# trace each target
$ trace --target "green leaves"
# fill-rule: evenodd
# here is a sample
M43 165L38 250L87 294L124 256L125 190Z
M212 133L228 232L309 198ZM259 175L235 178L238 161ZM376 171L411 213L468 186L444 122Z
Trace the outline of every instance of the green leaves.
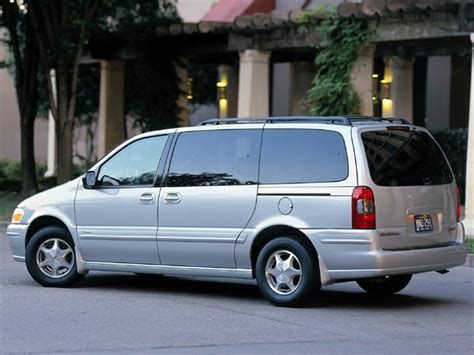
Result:
M326 19L318 20L312 12L304 12L300 18L300 24L299 33L308 33L310 28L316 28L322 40L313 45L318 51L314 62L318 67L318 71L306 96L303 100L303 104L308 107L310 115L356 115L360 113L360 100L352 85L350 76L353 64L357 58L357 49L365 44L369 38L370 34L366 21L352 18L342 18L333 10L326 10Z

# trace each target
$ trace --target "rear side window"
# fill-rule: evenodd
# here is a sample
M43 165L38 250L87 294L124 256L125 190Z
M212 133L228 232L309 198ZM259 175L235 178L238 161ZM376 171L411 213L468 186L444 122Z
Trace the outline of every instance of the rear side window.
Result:
M371 176L375 184L382 186L400 186L433 185L448 184L454 180L447 162L440 149L430 136L426 132L414 131L373 131L371 132L365 132L361 134Z
M310 183L333 182L345 180L348 175L348 164L345 144L342 135L334 131L293 129L266 129L263 136L260 171L260 183L264 184L293 183Z
M167 179L167 186L173 187L196 186L241 185L257 184L259 150L261 137L261 130L217 130L219 131L189 132L180 134L175 147Z

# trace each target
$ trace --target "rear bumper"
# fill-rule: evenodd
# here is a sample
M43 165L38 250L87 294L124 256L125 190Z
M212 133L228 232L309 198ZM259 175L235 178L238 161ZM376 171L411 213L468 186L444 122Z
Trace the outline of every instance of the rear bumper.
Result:
M25 238L27 230L29 225L25 224L9 224L7 228L7 233L6 231L8 241L14 260L19 261L23 261L24 263L25 257Z
M392 275L410 274L447 269L463 265L467 255L467 248L464 242L464 230L462 224L458 222L456 240L452 245L440 247L394 251L381 250L378 246L378 238L381 238L376 230L336 230L328 231L308 230L304 231L310 238L319 254L323 285L333 282Z

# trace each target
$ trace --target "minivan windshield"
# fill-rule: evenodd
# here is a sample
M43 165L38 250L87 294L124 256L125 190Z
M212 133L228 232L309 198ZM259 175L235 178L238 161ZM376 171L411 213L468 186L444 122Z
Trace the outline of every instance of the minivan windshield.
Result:
M368 163L371 176L375 184L382 186L401 186L434 185L448 184L453 181L453 177L450 168L443 154L438 146L427 132L417 131L385 130L387 131L375 131L363 132L361 135Z

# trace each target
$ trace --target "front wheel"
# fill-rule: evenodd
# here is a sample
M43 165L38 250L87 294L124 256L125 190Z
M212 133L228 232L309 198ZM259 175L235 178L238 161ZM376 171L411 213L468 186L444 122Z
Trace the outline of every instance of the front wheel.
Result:
M360 287L364 290L370 294L378 295L383 296L391 295L400 291L406 287L409 283L412 277L411 273L410 275L401 275L387 276L378 278L358 280L357 282Z
M321 287L317 256L305 247L303 243L291 237L279 237L266 244L261 251L258 256L256 264L256 277L259 289L265 298L274 305L287 307L298 306L307 302L316 290Z
M42 229L35 233L27 245L25 261L28 270L33 279L44 286L55 287L63 287L72 285L82 279L83 275L77 272L76 263L76 258L74 248L74 243L68 231L63 228L56 226L50 226Z

